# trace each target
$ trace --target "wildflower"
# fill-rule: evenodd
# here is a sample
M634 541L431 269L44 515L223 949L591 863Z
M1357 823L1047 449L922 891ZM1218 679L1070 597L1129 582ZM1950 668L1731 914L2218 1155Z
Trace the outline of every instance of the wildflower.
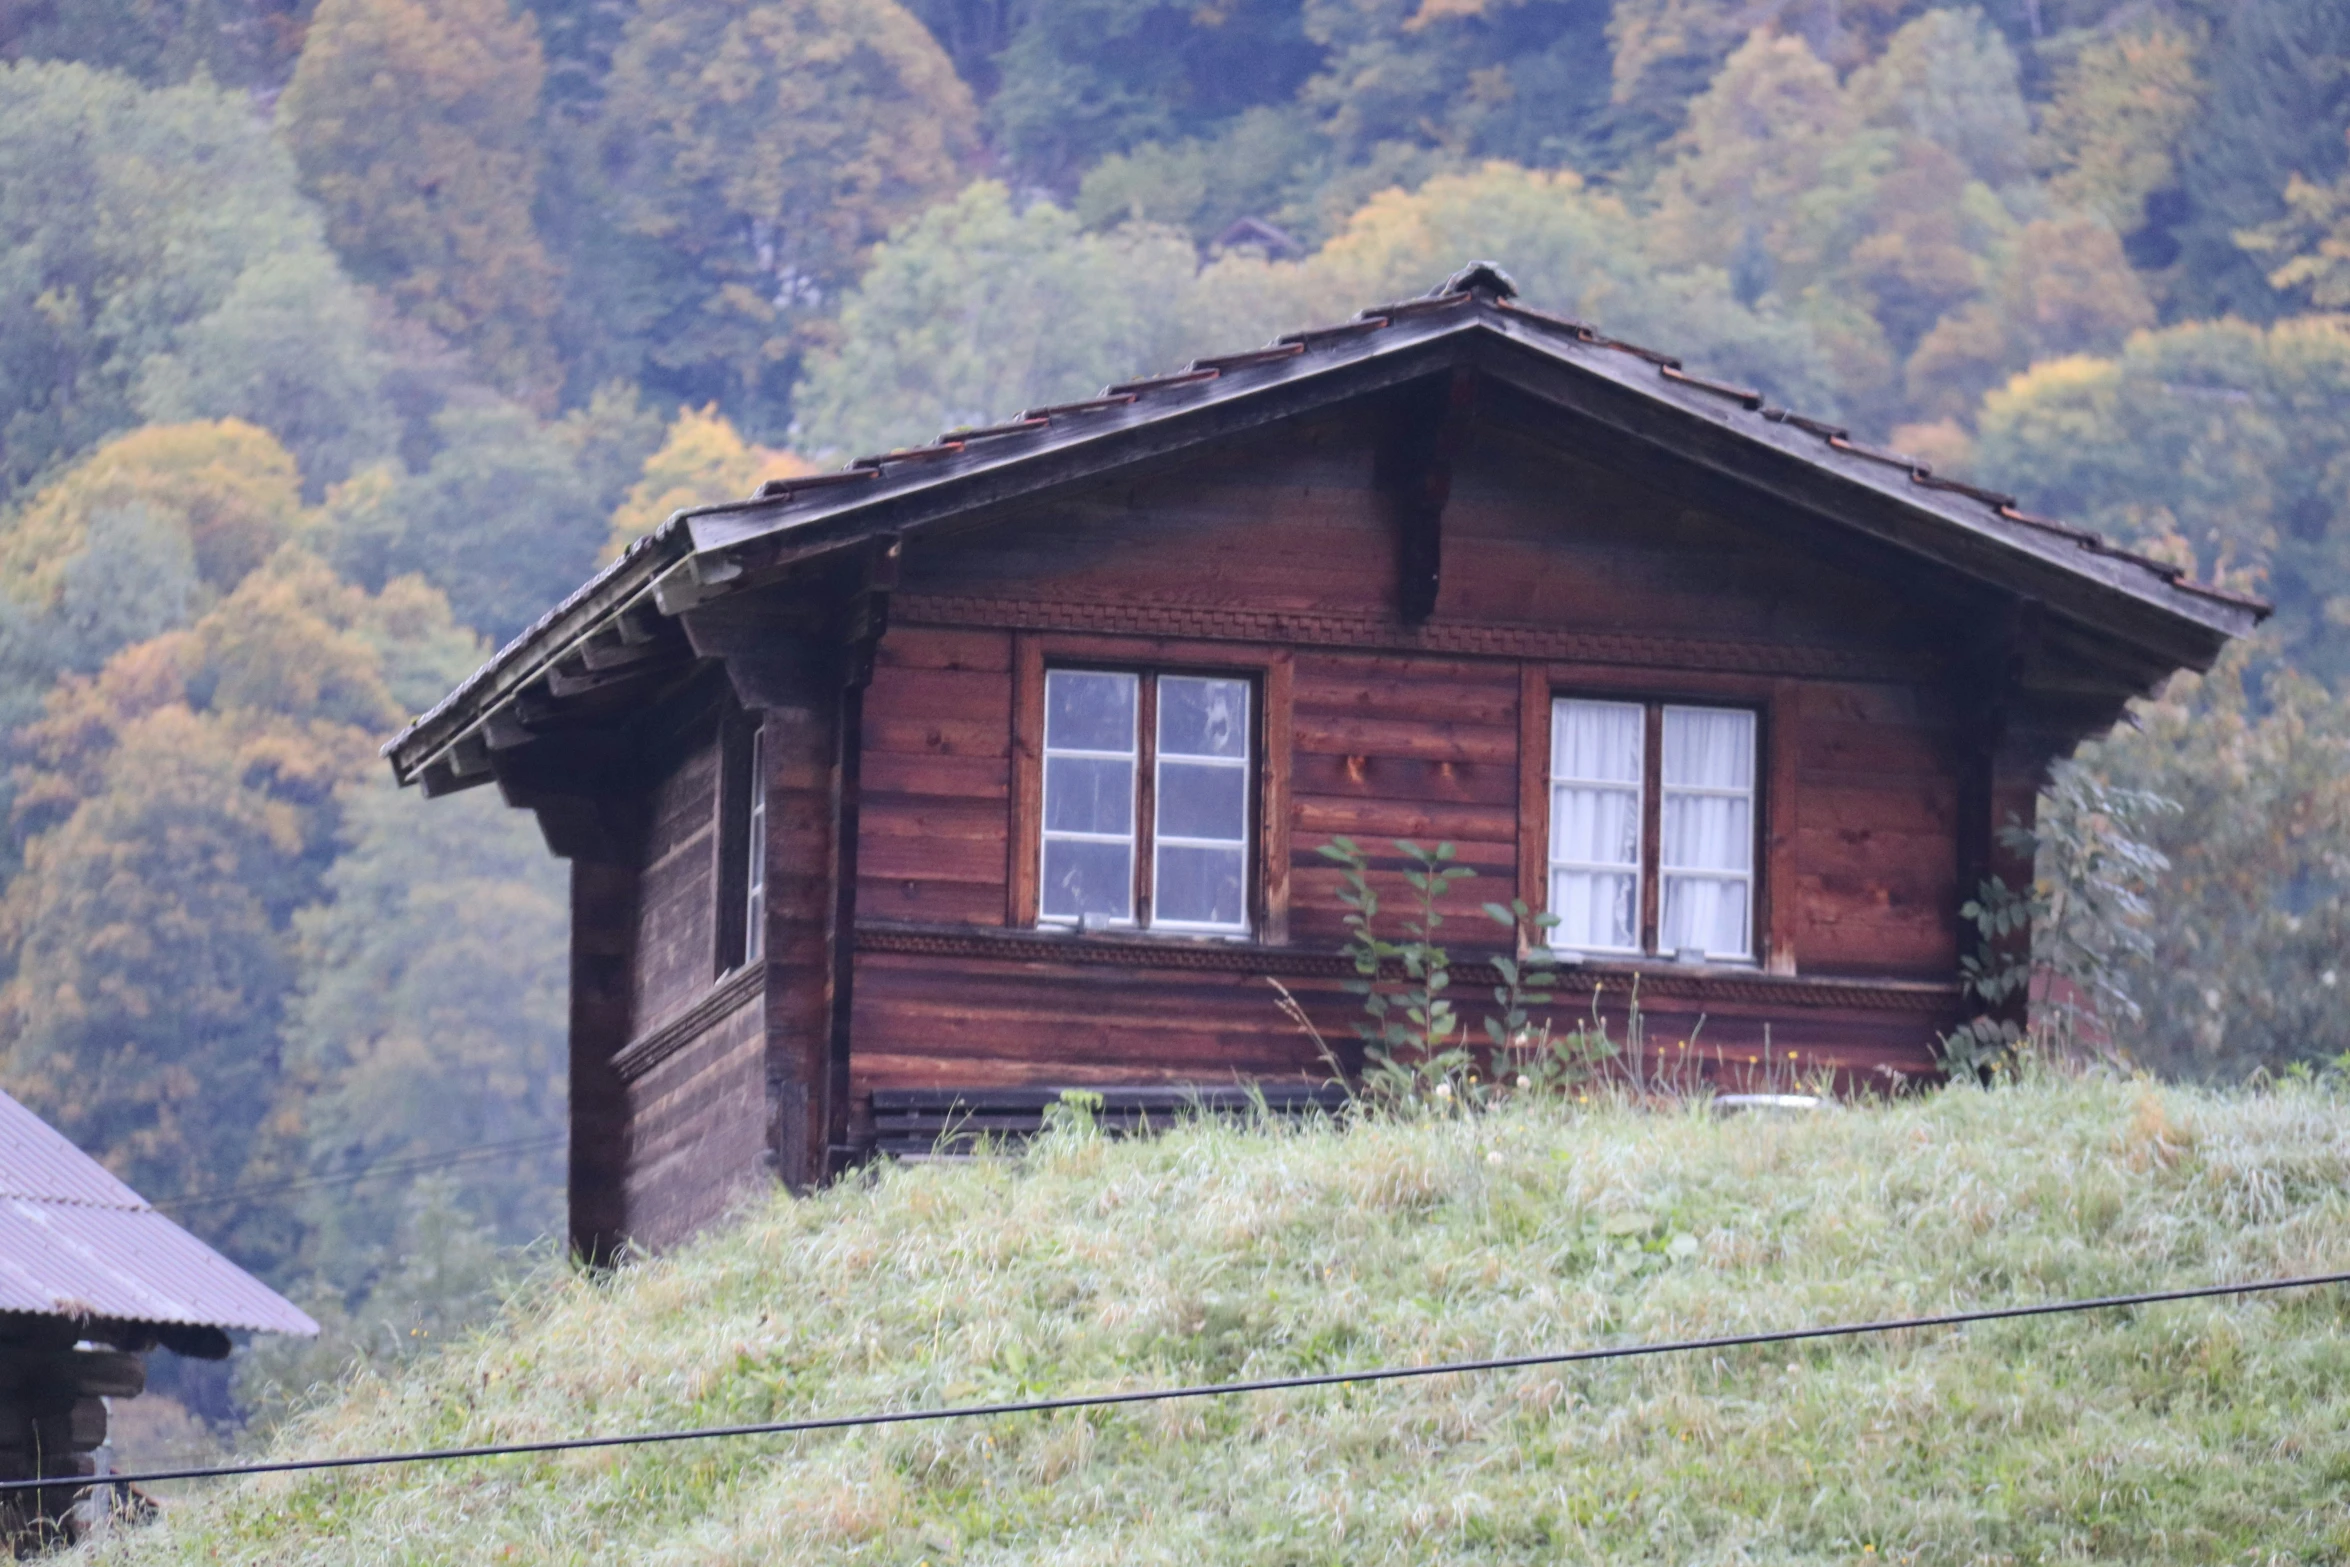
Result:
M1434 1096L1440 1099L1449 1100L1452 1096L1452 1090L1449 1082L1440 1081L1435 1087Z
M1516 1087L1521 1090L1529 1090L1533 1086L1529 1075L1522 1073L1516 1078Z
M1488 1151L1486 1158L1489 1164L1498 1165L1503 1162L1503 1154L1497 1149Z

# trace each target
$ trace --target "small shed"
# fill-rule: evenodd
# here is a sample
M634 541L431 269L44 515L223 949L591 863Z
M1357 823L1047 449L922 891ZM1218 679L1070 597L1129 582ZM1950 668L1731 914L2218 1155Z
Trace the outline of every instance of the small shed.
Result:
M107 1434L107 1400L135 1396L146 1386L142 1353L159 1345L185 1356L217 1359L229 1355L232 1329L314 1335L318 1326L304 1313L177 1225L24 1106L0 1092L0 1480L89 1477ZM66 1534L81 1487L0 1493L0 1549L34 1545Z
M571 1224L583 1252L677 1240L762 1179L804 1186L968 1117L1016 1131L1066 1086L1090 1090L1113 1115L1239 1087L1310 1104L1330 1066L1276 1003L1275 980L1343 1054L1352 1044L1342 877L1316 850L1345 834L1403 870L1393 840L1455 844L1475 898L1518 899L1559 919L1558 1015L1626 1026L1637 994L1648 1033L1722 1090L1768 1085L1762 1066L1878 1083L1938 1074L1937 1037L1968 1019L1966 902L1987 875L2028 875L1999 836L2063 756L2180 668L2203 669L2267 607L1688 368L1672 355L1523 305L1499 269L1476 264L1429 292L1251 348L677 515L558 606L386 747L398 779L434 794L494 783L572 864ZM1516 935L1471 915L1447 925L1458 998L1489 994Z

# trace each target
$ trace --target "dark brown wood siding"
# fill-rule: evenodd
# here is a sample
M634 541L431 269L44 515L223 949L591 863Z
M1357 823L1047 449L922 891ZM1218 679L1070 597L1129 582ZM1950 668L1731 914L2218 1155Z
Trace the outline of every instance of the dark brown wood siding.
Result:
M1001 630L957 630L911 626L897 629L882 643L864 703L864 753L858 899L864 917L996 925L1004 922L1007 893L1007 813L1011 764L1012 636Z
M899 612L866 697L859 920L868 933L855 984L853 1088L1230 1081L1236 1076L1321 1075L1316 1049L1278 1011L1266 974L1282 976L1344 1054L1354 1006L1326 964L1345 937L1338 875L1316 848L1346 834L1393 861L1390 840L1448 841L1479 876L1457 895L1447 944L1470 959L1508 939L1475 906L1539 888L1548 695L1580 691L1750 704L1765 715L1763 893L1771 975L1661 978L1647 987L1650 1038L1671 1051L1694 1036L1717 1072L1925 1070L1931 1036L1954 1019L1960 749L1936 640L1947 614L1808 556L1749 523L1700 511L1525 436L1491 432L1461 464L1445 518L1441 590L1425 627L1399 623L1392 514L1374 486L1373 435L1334 420L1161 478L1119 486L984 532L909 544ZM1290 648L1282 810L1290 839L1287 944L1207 969L1159 962L1065 961L1002 927L1018 898L1008 874L1015 687L1021 636L1073 653L1213 664L1274 643ZM1620 1037L1628 975L1604 976L1600 1005ZM1559 1003L1562 1020L1590 1008L1589 980Z
M707 993L715 977L718 810L720 755L714 731L685 747L649 787L637 904L633 1035L641 1036L675 1018Z
M766 1174L767 1117L761 996L753 989L628 1081L626 1099L630 1136L624 1192L628 1234L640 1244L659 1249L700 1229Z

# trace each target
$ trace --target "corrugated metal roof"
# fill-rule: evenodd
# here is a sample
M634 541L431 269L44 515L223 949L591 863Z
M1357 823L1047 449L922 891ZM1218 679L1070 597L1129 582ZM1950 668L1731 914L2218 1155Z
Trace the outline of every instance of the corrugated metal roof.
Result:
M300 1310L171 1221L24 1106L0 1092L0 1311L76 1318L316 1334L318 1326Z

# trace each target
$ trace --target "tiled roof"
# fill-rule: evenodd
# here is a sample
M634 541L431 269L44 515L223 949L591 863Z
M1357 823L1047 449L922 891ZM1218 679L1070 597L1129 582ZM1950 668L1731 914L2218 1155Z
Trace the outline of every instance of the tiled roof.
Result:
M0 1311L91 1320L316 1334L317 1325L298 1309L174 1223L21 1104L0 1093Z
M1924 462L1856 440L1846 428L1770 405L1761 392L1696 375L1673 355L1610 336L1591 324L1524 306L1501 269L1482 261L1466 267L1425 296L1369 307L1347 323L1289 333L1260 349L1199 359L1170 374L1109 386L1096 398L1027 410L1002 424L948 431L928 444L855 458L839 471L770 480L752 498L679 511L506 645L477 672L382 747L404 779L415 776L403 755L420 738L434 751L454 736L431 731L481 697L495 704L527 650L546 641L552 655L529 660L533 673L551 663L614 608L650 589L654 579L754 537L769 537L834 517L934 479L955 477L1115 431L1162 412L1177 412L1237 378L1252 392L1315 372L1337 354L1379 348L1381 339L1432 336L1473 320L1586 365L1593 353L1656 377L1645 390L1658 400L1704 399L1735 429L1786 450L1790 432L1813 449L1809 462L1902 494L1913 505L2004 544L2022 548L2056 563L2200 621L2194 603L2211 606L2229 631L2244 629L2271 611L2258 599L2194 581L2179 568L2118 545L2093 532L2023 510L2015 497L1935 474Z

